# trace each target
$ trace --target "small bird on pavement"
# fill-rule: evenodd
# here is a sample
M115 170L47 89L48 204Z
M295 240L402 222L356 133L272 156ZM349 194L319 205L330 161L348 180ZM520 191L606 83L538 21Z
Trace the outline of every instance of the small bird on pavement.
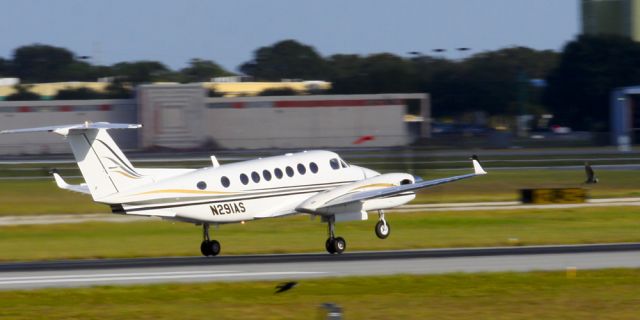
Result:
M297 282L293 281L289 281L291 282L287 282L277 285L276 288L277 289L275 293L276 294L281 293L287 291L291 289L297 285Z

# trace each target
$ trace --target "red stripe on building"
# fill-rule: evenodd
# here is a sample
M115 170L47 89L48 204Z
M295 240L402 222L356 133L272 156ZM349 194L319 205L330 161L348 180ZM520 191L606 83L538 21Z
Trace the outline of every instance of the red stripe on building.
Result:
M68 112L72 111L72 107L67 105L68 106L61 106L59 107L59 111L64 112Z
M103 104L105 105L100 105L99 110L102 111L110 111L112 108L112 106L107 104Z
M31 107L27 106L22 106L18 107L18 112L32 112Z
M318 107L349 107L364 106L368 105L369 100L313 100L311 101L276 101L274 104L275 107L282 108L288 108L295 107L299 108Z
M298 108L321 107L359 107L370 106L393 105L404 105L401 100L311 100L307 101L276 101L274 104L275 107L282 108Z
M239 109L244 108L244 103L242 102L237 102L232 104L232 108Z

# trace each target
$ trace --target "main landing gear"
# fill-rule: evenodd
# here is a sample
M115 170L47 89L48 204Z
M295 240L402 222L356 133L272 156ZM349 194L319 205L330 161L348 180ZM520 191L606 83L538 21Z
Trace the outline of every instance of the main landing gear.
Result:
M335 253L339 254L343 253L346 248L346 241L341 237L335 237L335 217L333 216L327 217L329 238L326 241L325 246L327 251L331 254L335 254Z
M340 254L344 252L346 248L346 241L341 237L335 237L335 216L330 216L325 218L328 224L328 230L329 238L326 240L325 245L326 250L331 254ZM376 224L375 229L375 233L378 238L382 239L386 239L390 234L390 226L385 219L383 210L378 210L378 214L379 218Z
M221 247L220 243L215 240L211 240L209 234L209 229L210 225L207 223L203 223L203 240L200 247L201 251L204 256L215 256L219 254Z
M381 239L385 239L389 236L390 232L390 227L388 223L386 221L384 217L384 211L382 210L378 210L379 219L377 223L376 222L375 230L376 236Z

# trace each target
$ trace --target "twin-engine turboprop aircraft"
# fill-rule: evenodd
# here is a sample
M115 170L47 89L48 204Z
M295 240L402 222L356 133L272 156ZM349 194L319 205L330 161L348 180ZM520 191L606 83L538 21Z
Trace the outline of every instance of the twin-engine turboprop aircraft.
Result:
M329 236L325 244L326 250L331 254L344 252L347 242L341 237L335 237L335 222L368 219L367 211L378 211L378 221L375 228L376 235L383 240L390 235L390 228L385 219L384 210L402 205L414 199L416 190L485 174L476 157L472 157L473 173L445 178L425 181L406 173L394 173L382 174L366 168L348 164L335 153L327 151L307 151L222 165L212 156L212 166L201 169L175 169L137 168L132 165L108 134L108 129L130 129L141 128L140 124L87 123L82 124L11 130L5 130L0 133L52 132L66 137L86 183L75 185L67 184L55 170L53 175L59 188L91 195L96 202L110 205L113 213L157 217L203 225L202 255L215 257L220 251L220 242L210 239L209 230L210 225L242 222L255 219L278 217L301 213L319 216L327 223Z

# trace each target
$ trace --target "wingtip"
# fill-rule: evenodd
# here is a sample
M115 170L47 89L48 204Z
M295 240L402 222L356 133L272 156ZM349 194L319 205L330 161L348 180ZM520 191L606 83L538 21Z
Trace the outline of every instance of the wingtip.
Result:
M483 175L488 173L482 168L482 167L479 162L478 157L478 156L474 154L471 157L474 169L474 173L477 175Z

